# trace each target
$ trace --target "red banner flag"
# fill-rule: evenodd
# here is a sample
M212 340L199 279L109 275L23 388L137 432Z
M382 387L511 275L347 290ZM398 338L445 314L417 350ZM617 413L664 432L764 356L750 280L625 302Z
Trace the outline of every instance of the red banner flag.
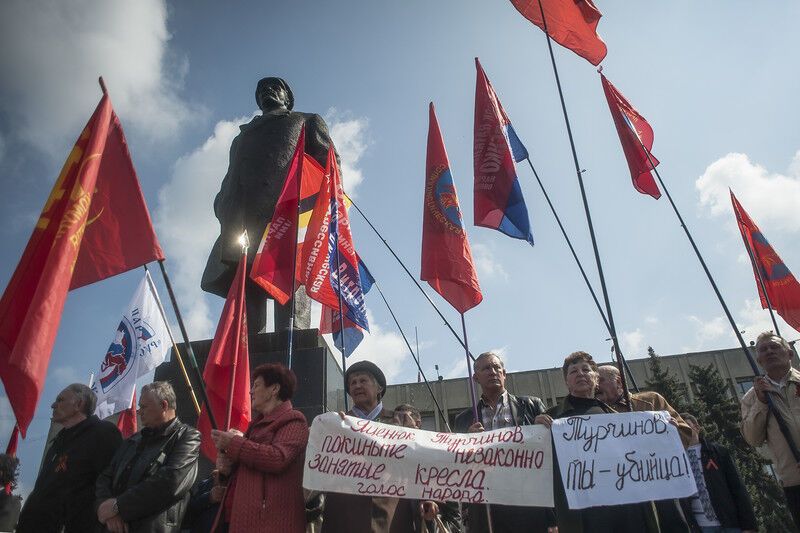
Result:
M741 234L745 245L752 252L754 273L762 308L768 308L767 296L772 307L786 322L796 330L800 332L800 285L767 240L758 227L745 211L731 190L731 200ZM766 296L759 282L759 273L766 289Z
M524 17L544 31L546 26L547 32L553 40L584 58L594 65L598 65L603 60L607 53L607 47L597 33L597 27L602 14L591 0L511 0L512 4ZM542 16L544 10L544 22Z
M463 223L456 189L452 179L449 163L436 117L433 102L429 108L429 123L423 215L422 256L421 280L425 281L462 314L482 302L482 296Z
M98 216L92 201L93 193L97 189L98 175L112 122L113 110L108 96L104 95L69 155L42 211L19 263L0 301L0 374L23 438L31 421L42 390L65 300L87 225Z
M245 433L251 419L250 381L247 324L245 304L246 257L243 253L234 279L229 290L209 353L203 374L209 403L213 411L215 419L222 430L236 429ZM197 426L202 435L201 450L209 459L216 460L217 453L210 435L211 425L207 412L208 406L203 405Z
M660 198L661 194L655 182L651 170L660 163L651 152L654 139L653 130L649 124L611 83L601 73L601 82L630 171L633 184L638 192L649 195L656 199Z
M301 179L303 167L305 140L305 126L301 131L283 188L270 222L267 226L252 265L250 276L253 281L262 287L277 301L282 305L286 304L294 292L294 278L293 267L297 252L298 208Z
M138 431L137 424L137 407L136 392L134 391L131 404L129 408L120 412L117 422L117 427L121 432L123 439L127 439Z

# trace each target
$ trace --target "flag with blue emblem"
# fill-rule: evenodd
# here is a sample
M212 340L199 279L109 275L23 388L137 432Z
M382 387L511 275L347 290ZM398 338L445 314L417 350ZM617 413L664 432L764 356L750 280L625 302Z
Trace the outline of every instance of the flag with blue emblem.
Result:
M528 213L514 164L528 158L528 152L518 137L479 61L475 58L477 74L475 104L474 131L474 221L475 225L497 230L511 237L525 240L533 245L533 238Z

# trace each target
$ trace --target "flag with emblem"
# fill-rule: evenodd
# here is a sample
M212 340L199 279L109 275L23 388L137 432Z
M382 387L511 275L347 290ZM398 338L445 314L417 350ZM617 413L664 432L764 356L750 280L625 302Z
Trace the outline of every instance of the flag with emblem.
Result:
M137 379L153 370L164 361L172 346L167 325L161 312L154 286L149 273L145 272L144 276L123 314L107 350L100 363L92 388L97 396L97 405L95 414L101 419L129 409L135 392Z
M731 191L731 200L738 225L745 245L752 254L754 274L762 308L767 309L771 303L772 308L795 330L800 331L800 285L794 276ZM766 295L759 282L759 274L766 290Z
M450 166L437 120L433 103L429 105L429 124L423 213L422 257L421 280L426 281L461 314L482 302L482 296L461 214L457 193L451 174Z
M209 352L203 374L208 400L208 404L203 404L197 427L201 434L201 452L213 461L218 454L211 438L211 426L207 411L209 404L214 413L214 418L222 430L236 429L244 433L247 429L251 419L250 381L247 322L245 301L246 255L243 253L235 276L228 293Z
M475 225L497 230L511 237L525 240L532 245L533 239L527 209L514 164L527 158L528 153L518 137L479 61L475 58L477 74L475 101L474 132L474 219Z
M322 306L320 318L319 333L327 340L329 335L332 339L332 346L337 347L345 346L345 356L349 357L363 340L365 336L364 329L359 326L346 314L342 321L338 309L330 308L326 306ZM364 294L368 293L374 283L374 279L369 271L363 261L359 258L358 263L361 286ZM342 330L342 322L344 323L344 330Z
M653 131L650 125L613 85L601 74L602 85L629 168L634 188L640 193L649 195L656 199L660 198L661 193L653 178L652 169L660 163L651 152L654 139Z

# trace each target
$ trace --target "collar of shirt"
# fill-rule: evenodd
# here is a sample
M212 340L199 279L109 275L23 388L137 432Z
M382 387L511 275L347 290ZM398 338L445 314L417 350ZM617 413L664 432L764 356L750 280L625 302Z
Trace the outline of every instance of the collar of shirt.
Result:
M783 389L787 384L789 380L792 376L791 367L785 376L783 376L780 381L776 381L772 379L772 378L765 374L765 376L768 381L779 389Z
M501 407L508 403L508 392L505 390L499 398L495 409L492 408L484 394L481 396L480 401L482 407L485 408L496 410L496 408Z
M367 413L356 406L353 406L352 411L355 416L362 419L375 420L380 414L383 410L383 405L381 401L379 401L376 407L369 413Z

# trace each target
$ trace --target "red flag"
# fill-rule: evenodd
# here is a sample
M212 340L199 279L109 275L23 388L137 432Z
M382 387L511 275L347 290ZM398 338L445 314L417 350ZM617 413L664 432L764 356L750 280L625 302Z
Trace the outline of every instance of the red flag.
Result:
M271 221L266 228L251 269L250 276L253 281L262 287L282 305L286 304L294 292L294 278L292 269L297 248L298 197L303 169L305 138L305 126L301 131L283 188L275 208Z
M647 194L656 199L660 198L661 194L655 182L651 170L660 163L651 152L654 139L653 130L646 120L642 117L616 88L601 73L601 82L630 171L633 184L636 190L643 194Z
M463 223L456 189L452 179L449 163L434 109L433 102L429 108L429 123L425 190L424 194L421 279L426 282L462 314L483 301Z
M131 406L127 409L120 412L117 422L117 427L120 431L124 439L127 439L138 431L137 424L137 407L136 394L135 389L132 398Z
M746 247L752 252L754 261L753 268L762 307L766 309L768 305L767 299L759 282L759 271L772 308L791 326L796 330L800 331L800 285L756 225L743 208L731 191L731 200L739 228Z
M0 301L0 374L23 438L32 419L43 385L64 304L87 224L97 216L92 201L106 144L113 121L113 110L108 96L104 95L68 157L44 207L18 265Z
M155 260L164 260L164 255L154 231L150 217L128 149L127 143L119 119L112 110L107 139L101 159L95 190L91 202L91 211L85 226L83 240L73 273L70 289L78 288L130 270Z
M247 326L245 303L246 256L243 254L227 297L209 353L203 374L207 395L217 423L222 430L236 429L245 433L251 419L250 378ZM197 426L202 435L201 450L209 459L215 460L217 455L210 433L211 427L206 405L204 405Z
M523 16L543 30L547 31L551 38L561 45L571 50L594 65L598 65L603 60L607 53L607 47L597 33L597 26L602 15L591 0L511 0L512 4ZM544 13L544 22L542 18L542 9Z

